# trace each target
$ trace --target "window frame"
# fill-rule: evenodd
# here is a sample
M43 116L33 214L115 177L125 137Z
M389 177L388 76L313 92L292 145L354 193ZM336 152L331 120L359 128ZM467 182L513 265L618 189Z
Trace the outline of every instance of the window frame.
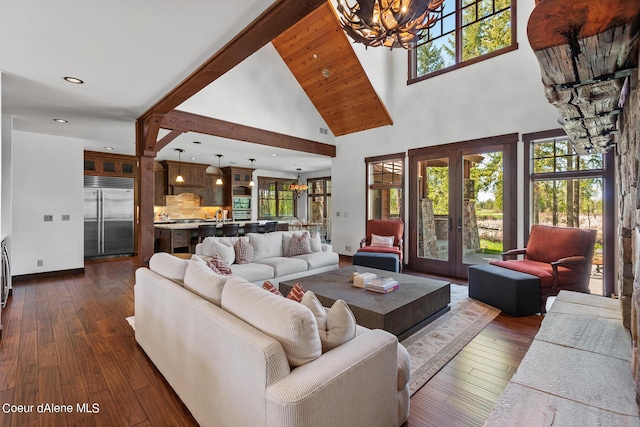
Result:
M455 40L456 44L455 63L447 67L425 74L421 76L417 76L417 48L410 49L408 52L408 79L407 84L413 84L452 71L487 60L518 49L517 34L517 0L511 0L511 45L496 50L483 55L479 56L463 61L461 57L462 47L462 32L469 24L462 26L462 13L465 6L462 5L463 0L444 0L447 1L454 1L456 4L455 16L456 14ZM435 25L442 21L440 17Z
M277 215L280 210L280 204L282 200L292 200L293 206L293 216L297 216L297 198L294 194L291 199L280 197L280 193L294 193L290 190L284 190L290 185L297 181L293 178L283 178L260 176L259 175L257 184L258 188L258 199L257 214L258 220L272 220L279 219L284 215ZM261 211L263 198L261 192L262 188L265 184L265 180L269 185L273 182L275 182L275 211L276 215L272 216L265 216Z
M307 179L307 185L309 186L309 190L307 194L307 220L309 221L312 219L310 215L311 213L309 201L314 198L323 198L323 212L324 218L331 218L331 213L327 202L327 198L332 196L331 191L327 191L327 183L331 183L331 176L326 177L310 178ZM323 184L323 193L315 193L311 192L314 188L313 182L321 181Z
M383 189L398 188L401 190L401 199L399 202L399 219L404 221L405 209L405 184L407 168L406 167L406 152L401 152L392 154L365 158L365 166L366 204L366 220L375 219L371 217L371 210L370 201L371 191ZM386 184L378 184L370 182L371 175L370 170L373 164L389 162L391 161L399 161L402 165L402 173L400 183Z

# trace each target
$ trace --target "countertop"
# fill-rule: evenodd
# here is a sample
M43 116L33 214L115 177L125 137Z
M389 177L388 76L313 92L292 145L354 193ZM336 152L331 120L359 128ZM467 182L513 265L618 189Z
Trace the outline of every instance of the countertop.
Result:
M155 228L164 229L174 230L197 229L199 225L204 224L215 224L215 220L211 221L207 221L187 223L157 222L153 223ZM264 225L266 221L226 221L225 224L237 224L241 227L244 227L245 223L250 222L257 222L261 225ZM223 224L219 222L216 227L218 228L222 228Z

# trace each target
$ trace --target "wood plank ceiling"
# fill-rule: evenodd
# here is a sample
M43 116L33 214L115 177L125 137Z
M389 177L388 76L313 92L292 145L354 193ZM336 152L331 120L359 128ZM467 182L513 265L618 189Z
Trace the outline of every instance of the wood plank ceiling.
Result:
M637 67L638 59L636 54L640 19L640 0L543 0L538 3L530 16L527 31L529 40L541 68L546 97L561 115L563 128L573 143L578 154L605 152L615 143L612 135L616 132L618 117L624 105L625 92L623 88L633 69Z
M327 2L272 41L274 46L329 127L336 137L360 131L393 124L392 119L382 101L377 94L358 59L349 40L340 26L337 16L330 2Z

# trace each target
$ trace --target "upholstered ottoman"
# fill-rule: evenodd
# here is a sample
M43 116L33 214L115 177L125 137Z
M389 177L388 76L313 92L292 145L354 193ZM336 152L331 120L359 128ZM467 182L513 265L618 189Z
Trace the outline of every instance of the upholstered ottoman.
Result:
M388 253L366 252L356 252L353 256L352 264L362 266L384 270L399 273L399 258L397 254Z
M525 316L539 313L541 308L540 289L539 277L492 265L475 265L468 268L469 297L470 297L500 309L505 312L514 316Z

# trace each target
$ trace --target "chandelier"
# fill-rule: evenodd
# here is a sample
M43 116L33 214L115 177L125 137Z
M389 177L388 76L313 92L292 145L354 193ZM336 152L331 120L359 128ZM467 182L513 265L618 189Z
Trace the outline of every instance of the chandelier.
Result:
M294 192L299 197L308 190L308 185L302 183L301 177L300 176L301 168L297 168L298 173L297 182L293 184L290 185L290 190Z
M426 37L429 28L435 24L441 11L444 0L358 0L353 6L349 6L346 0L339 0L337 8L341 14L340 23L344 31L356 42L372 47L383 46L391 48L398 47L410 49L416 46L419 41Z

